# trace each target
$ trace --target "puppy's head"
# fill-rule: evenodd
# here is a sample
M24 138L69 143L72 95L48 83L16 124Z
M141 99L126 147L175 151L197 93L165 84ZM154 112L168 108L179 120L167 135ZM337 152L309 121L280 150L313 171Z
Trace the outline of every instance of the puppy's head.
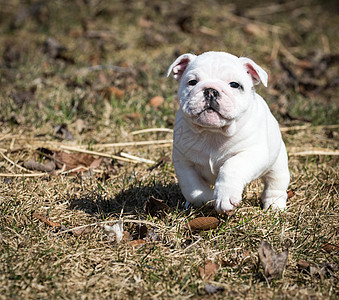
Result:
M254 90L253 86L262 82L266 87L268 77L266 72L254 62L248 58L239 58L226 52L207 52L198 56L191 54L184 54L177 58L169 68L167 76L172 72L175 79L180 81L178 96L183 114L190 119L192 123L200 127L215 129L230 125L235 120L241 116L247 109L253 99Z

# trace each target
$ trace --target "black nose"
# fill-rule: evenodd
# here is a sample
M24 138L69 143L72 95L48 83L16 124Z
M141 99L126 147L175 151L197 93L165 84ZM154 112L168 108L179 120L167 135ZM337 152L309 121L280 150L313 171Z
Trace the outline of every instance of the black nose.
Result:
M212 88L208 88L204 90L204 94L205 100L209 103L210 103L217 100L218 97L219 99L219 92L216 90Z
M219 111L219 104L217 101L217 100L219 97L220 96L218 91L212 88L208 88L204 90L204 95L206 103L205 108L214 110L215 111Z

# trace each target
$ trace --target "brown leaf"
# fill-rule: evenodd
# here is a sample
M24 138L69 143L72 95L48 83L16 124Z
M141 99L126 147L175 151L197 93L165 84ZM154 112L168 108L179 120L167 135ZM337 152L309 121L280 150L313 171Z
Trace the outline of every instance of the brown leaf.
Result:
M219 268L219 265L215 263L214 264L211 260L207 260L204 266L203 267L199 267L199 273L201 277L206 279L210 278L216 274Z
M289 199L295 196L295 194L293 190L291 189L292 190L288 190L287 193L287 199Z
M47 172L49 173L55 170L56 166L54 161L51 160L46 163L47 164L42 164L35 161L31 159L30 161L24 162L24 165L27 169L40 171L43 172Z
M103 160L103 158L97 158L99 159L94 159L90 165L89 168L93 169L97 169L101 164Z
M74 138L70 131L67 129L67 125L66 124L63 124L55 126L54 131L55 129L55 135L56 133L57 137L65 140L74 140Z
M45 223L46 225L56 228L61 228L61 223L53 221L50 220L47 216L39 214L35 212L33 213L33 217L34 217Z
M22 107L25 104L33 100L34 100L34 93L31 91L19 91L21 92L17 92L12 95L14 101L17 106L18 104L18 107Z
M299 272L306 272L310 274L312 276L318 276L323 279L326 275L331 276L333 276L335 271L337 271L336 267L332 265L327 262L323 262L320 266L313 263L311 263L301 259L298 260L297 264Z
M112 97L114 97L116 99L122 99L125 95L125 91L118 88L114 86L110 86L110 87L103 89L103 93L105 98L110 99Z
M299 271L308 270L310 266L310 263L304 260L300 259L299 260L297 263L297 264Z
M276 254L272 248L272 247L268 242L263 240L260 244L258 249L259 259L264 271L264 275L269 279L274 278L279 278L282 274L284 269L287 262L288 254L288 250L286 250L278 254Z
M143 246L145 243L146 245L146 241L142 239L138 239L136 240L130 241L129 244L131 246L134 248L139 248Z
M151 107L155 108L159 107L163 104L164 100L165 99L161 96L156 96L152 98L151 98L149 102Z
M93 228L89 227L84 227L80 228L75 228L70 231L72 233L77 236L85 235L91 233L93 230Z
M139 113L135 112L135 113L126 114L124 117L125 120L129 120L134 121L139 119L143 117L141 113Z
M155 197L151 196L147 202L145 206L145 208L146 212L150 214L152 216L162 216L164 213L165 212L170 210L170 208L167 204L163 202L163 200L156 199Z
M217 228L219 221L217 218L213 217L198 217L194 219L192 219L189 223L188 221L187 227L194 231L195 230L208 230Z
M99 161L94 162L96 159L91 155L83 153L68 153L61 151L57 151L59 152L55 152L55 160L57 167L61 169L65 164L65 169L68 170L74 169L81 166L86 167L90 167L93 162L96 166L97 165ZM79 171L77 172L81 171L83 170L77 170Z
M338 252L339 250L339 246L334 244L328 243L323 243L321 246L325 251L329 253L334 252Z

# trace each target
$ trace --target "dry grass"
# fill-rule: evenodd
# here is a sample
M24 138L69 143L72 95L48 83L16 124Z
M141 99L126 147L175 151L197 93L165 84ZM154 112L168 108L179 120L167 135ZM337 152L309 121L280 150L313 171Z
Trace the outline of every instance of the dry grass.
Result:
M270 298L332 299L338 298L338 205L338 155L337 108L338 90L333 86L338 69L336 58L338 21L329 4L321 6L315 1L286 3L259 9L266 1L251 10L249 3L225 4L221 1L196 1L194 7L187 1L148 2L139 0L132 3L91 1L57 1L33 10L34 2L11 1L10 5L0 4L0 55L1 86L0 105L0 243L0 299L56 299L195 298L265 299ZM171 160L171 144L139 145L131 142L172 139L171 131L132 133L136 130L148 128L172 128L177 106L174 95L175 83L164 78L167 67L178 53L190 51L198 53L210 49L227 51L250 56L271 72L271 84L268 90L260 89L283 127L283 135L290 155L291 187L295 194L288 202L288 210L283 213L261 211L259 197L262 186L259 180L250 184L244 192L242 204L232 216L220 216L207 207L185 211L183 197L178 186ZM43 163L47 160L37 149L43 147L55 151L69 147L97 152L106 156L99 167L71 173L61 168L50 174L25 169L24 163L33 158ZM257 249L262 240L267 240L277 252L289 249L288 263L281 279L267 280L258 261ZM132 247L129 239L117 244L109 238L102 228L103 224L114 224L120 217L124 220L124 228L133 240L144 239L145 243L138 247ZM188 221L199 216L216 216L220 221L218 228L209 231L191 232L186 226ZM42 45L48 37L54 37L69 49L56 57ZM157 167L149 169L152 164L121 161L111 156L120 157L122 152L159 162ZM149 214L147 202L154 198L163 200L168 207L162 214ZM201 278L200 269L209 259L220 266L210 278ZM34 216L34 211L62 224L61 228L49 226ZM316 60L311 51L320 53L322 64L328 64L325 72L311 66ZM148 100L159 94L167 100L159 107L152 107ZM211 295L206 292L206 283L222 289ZM285 73L294 69L299 77L293 83ZM107 66L97 72L87 67L94 65ZM300 265L301 259L312 265L303 270ZM67 130L59 132L55 127L63 123ZM19 13L21 7L31 7L24 15ZM81 234L72 228L87 229ZM309 63L307 69L299 66Z

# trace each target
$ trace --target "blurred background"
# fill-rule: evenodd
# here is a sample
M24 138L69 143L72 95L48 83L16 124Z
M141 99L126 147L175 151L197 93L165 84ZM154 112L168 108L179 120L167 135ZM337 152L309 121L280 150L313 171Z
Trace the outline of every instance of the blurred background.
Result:
M117 1L87 0L65 1L38 1L0 0L0 122L14 129L24 125L42 135L51 132L58 126L67 127L71 130L89 133L83 138L96 142L98 128L103 131L101 139L113 132L120 134L122 125L130 130L147 127L173 127L177 105L175 100L176 82L165 77L168 67L178 55L188 52L199 54L208 50L226 51L239 56L249 56L269 73L269 88L258 87L259 92L264 96L278 120L285 125L292 123L333 124L338 122L338 64L339 60L338 43L339 22L337 1L298 0L294 1L185 1L157 1L151 0Z

